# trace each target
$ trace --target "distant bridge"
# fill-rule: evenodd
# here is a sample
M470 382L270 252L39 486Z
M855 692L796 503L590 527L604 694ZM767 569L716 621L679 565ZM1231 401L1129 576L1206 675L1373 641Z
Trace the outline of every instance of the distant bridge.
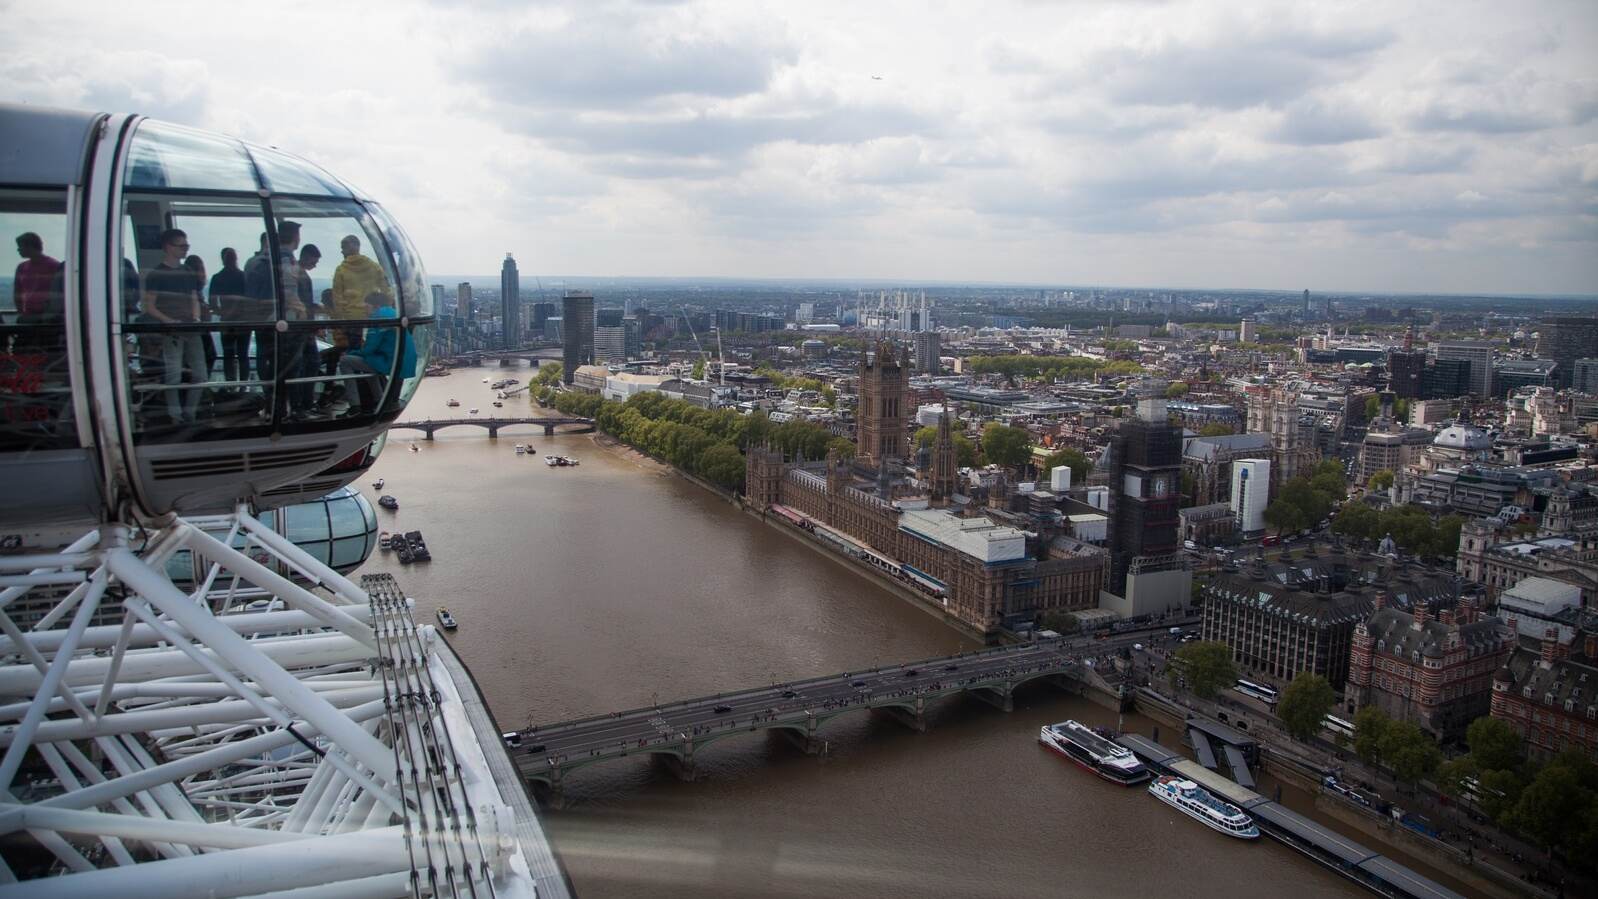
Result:
M559 342L534 342L516 348L464 350L444 357L435 358L435 362L449 366L477 365L488 359L497 359L504 365L519 359L534 363L549 358L547 354L552 350L559 350L563 345Z
M443 428L461 426L473 426L485 428L491 438L497 437L500 429L520 425L542 426L545 436L553 436L557 427L576 426L565 433L589 433L595 430L594 422L590 419L577 417L559 418L512 418L490 417L484 418L430 419L417 421L395 422L389 426L390 430L407 429L423 431L427 440L433 440L435 432Z
M1008 712L1012 710L1014 689L1038 678L1077 692L1086 678L1080 658L1106 649L1054 639L975 652L704 697L531 728L519 734L522 745L509 751L525 779L550 786L556 806L562 801L564 777L573 770L610 759L639 754L660 755L680 778L693 780L695 752L720 739L759 730L776 730L809 755L824 751L825 741L817 736L822 725L841 714L874 708L918 731L926 730L924 715L928 702L957 693L969 693Z

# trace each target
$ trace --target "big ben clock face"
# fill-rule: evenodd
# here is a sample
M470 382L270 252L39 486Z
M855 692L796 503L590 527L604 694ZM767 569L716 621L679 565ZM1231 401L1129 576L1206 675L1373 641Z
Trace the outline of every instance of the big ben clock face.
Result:
M1160 498L1166 497L1169 493L1169 478L1162 476L1153 479L1153 497Z

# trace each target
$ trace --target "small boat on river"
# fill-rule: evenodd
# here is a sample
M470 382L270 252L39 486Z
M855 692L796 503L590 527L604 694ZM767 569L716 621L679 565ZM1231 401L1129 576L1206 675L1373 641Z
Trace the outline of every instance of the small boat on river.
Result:
M446 630L453 631L457 629L458 625L456 621L447 608L441 607L437 610L436 614L441 626Z
M399 504L396 498L386 494L379 497L378 501L378 505L385 509L392 510L397 510Z
M1249 816L1236 807L1218 798L1193 781L1166 775L1156 778L1147 790L1151 795L1189 816L1226 835L1241 839L1253 840L1260 836L1259 828Z

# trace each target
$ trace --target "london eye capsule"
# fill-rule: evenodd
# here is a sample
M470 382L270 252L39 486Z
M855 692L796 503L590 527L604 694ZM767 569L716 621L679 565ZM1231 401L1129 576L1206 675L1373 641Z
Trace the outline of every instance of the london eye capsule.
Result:
M421 263L408 239L383 208L366 195L302 158L237 140L134 115L79 112L0 104L0 225L20 256L8 290L0 290L0 525L156 520L168 515L227 511L244 502L263 509L318 497L352 481L370 466L387 428L412 396L426 365L435 314Z

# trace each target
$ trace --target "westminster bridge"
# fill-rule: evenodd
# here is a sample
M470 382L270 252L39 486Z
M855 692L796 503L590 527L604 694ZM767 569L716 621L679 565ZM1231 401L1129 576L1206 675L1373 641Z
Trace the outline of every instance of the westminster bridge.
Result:
M1008 712L1013 708L1013 692L1025 683L1042 680L1072 692L1083 692L1091 682L1101 691L1118 689L1093 675L1083 659L1117 647L1122 642L1066 641L1058 638L718 694L530 728L516 733L510 752L524 779L550 787L553 804L561 805L564 779L574 770L613 759L642 754L661 757L676 775L686 780L695 779L695 753L724 738L760 731L777 731L807 754L825 753L827 744L819 732L831 718L872 709L919 731L925 731L928 704L957 693L967 693Z

